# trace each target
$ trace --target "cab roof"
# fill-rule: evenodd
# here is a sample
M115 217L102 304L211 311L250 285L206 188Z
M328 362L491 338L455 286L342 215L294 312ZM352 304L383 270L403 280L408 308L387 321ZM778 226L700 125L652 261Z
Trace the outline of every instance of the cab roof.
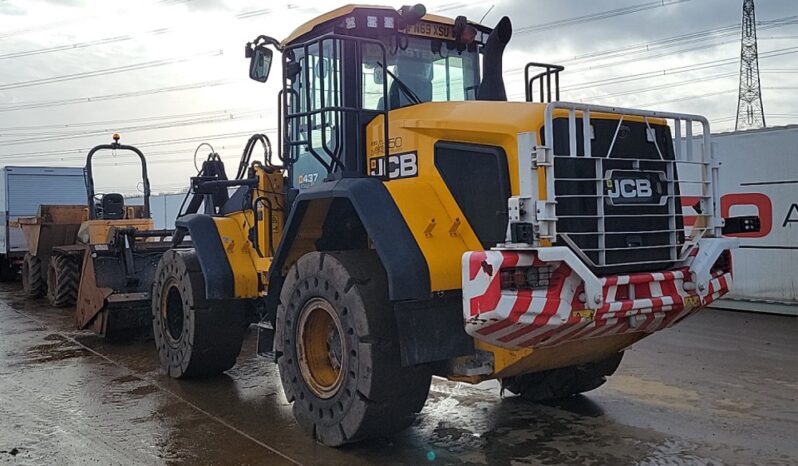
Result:
M358 10L364 10L392 12L398 16L398 10L389 6L379 5L357 4L349 4L328 12L308 21L297 28L282 41L283 46L289 44L321 27L328 25L332 22L343 18L354 13ZM441 16L433 14L426 14L420 20L447 25L454 25L455 20L449 17ZM472 25L482 32L489 33L491 28L469 20L468 23Z

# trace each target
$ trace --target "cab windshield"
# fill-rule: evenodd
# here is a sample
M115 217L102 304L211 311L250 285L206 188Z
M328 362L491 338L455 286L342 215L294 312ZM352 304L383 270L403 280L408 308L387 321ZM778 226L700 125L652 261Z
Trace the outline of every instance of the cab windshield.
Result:
M393 109L417 103L415 98L422 102L475 100L479 80L479 59L477 51L460 50L456 43L442 40L402 35L391 37L385 44L387 56L385 66L390 73L383 72L382 53L379 47L373 44L364 44L362 66L363 80L363 108L369 110L384 110L387 102L383 102L383 80L387 80L389 90L387 108ZM412 92L407 92L402 86L395 82L394 76L404 84Z

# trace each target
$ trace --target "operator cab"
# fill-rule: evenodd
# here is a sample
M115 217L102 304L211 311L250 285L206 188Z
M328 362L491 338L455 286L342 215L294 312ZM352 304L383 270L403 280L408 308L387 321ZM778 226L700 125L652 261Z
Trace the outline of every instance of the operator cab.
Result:
M491 29L459 17L455 20L426 13L423 6L404 7L397 11L388 7L350 6L340 8L300 26L282 43L287 49L295 44L330 34L370 39L360 47L360 59L353 57L359 63L360 91L363 107L368 110L393 109L413 104L434 101L475 100L480 79L479 49L490 34ZM333 56L333 47L325 45L326 50L310 47L307 54L295 49L295 60L302 63L306 54L314 72L312 78L325 79L327 70L336 71L340 63L340 56ZM389 93L387 104L382 95L382 87L386 80ZM299 91L302 85L301 76L292 88Z
M508 18L501 22L504 40L490 59L488 42L492 29L460 17L454 19L428 14L423 6L402 7L398 10L389 7L349 5L330 12L301 26L281 43L263 35L247 45L247 56L251 58L250 77L263 83L268 77L273 55L267 44L282 52L283 87L280 96L280 154L289 172L289 185L296 190L309 188L325 180L340 177L369 175L365 154L377 151L387 154L391 140L387 134L388 111L429 102L478 100L506 100L501 74L501 54L511 32ZM365 126L381 114L384 118L386 147L365 147ZM483 76L480 67L481 61L486 70Z

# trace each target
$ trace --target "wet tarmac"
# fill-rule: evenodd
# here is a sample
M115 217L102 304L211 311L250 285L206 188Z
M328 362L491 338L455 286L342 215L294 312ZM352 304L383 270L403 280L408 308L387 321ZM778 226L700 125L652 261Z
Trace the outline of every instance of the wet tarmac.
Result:
M237 366L223 377L202 381L178 382L161 375L151 341L112 345L90 334L73 330L73 312L24 300L16 285L4 284L0 286L0 464L280 464L357 465L361 464L622 465L798 464L798 322L795 318L706 310L678 326L644 340L628 352L617 374L601 389L552 405L535 405L509 397L501 398L495 385L475 386L435 380L425 409L411 428L397 436L335 449L318 446L298 431L283 395L275 365L254 355L254 333L249 336Z

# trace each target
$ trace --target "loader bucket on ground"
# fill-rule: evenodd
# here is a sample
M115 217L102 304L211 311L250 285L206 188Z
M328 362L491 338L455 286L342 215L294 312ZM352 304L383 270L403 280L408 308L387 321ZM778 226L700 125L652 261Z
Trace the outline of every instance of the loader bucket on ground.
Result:
M150 301L150 292L156 268L166 246L157 243L152 247L138 246L136 252L127 256L108 251L96 250L84 257L77 305L76 322L78 329L89 329L109 339L148 338L152 332ZM127 263L128 259L132 261L132 270Z
M78 230L86 214L86 206L78 205L40 205L37 216L20 218L17 221L24 234L29 253L41 258L46 258L50 256L53 247L75 244Z

